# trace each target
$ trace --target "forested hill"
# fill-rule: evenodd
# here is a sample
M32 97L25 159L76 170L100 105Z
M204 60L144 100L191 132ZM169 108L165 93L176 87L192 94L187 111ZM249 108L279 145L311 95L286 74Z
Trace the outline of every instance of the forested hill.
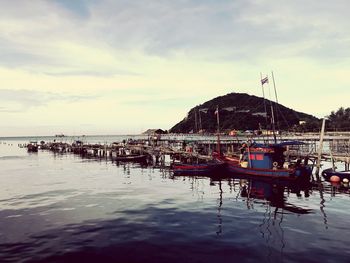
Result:
M217 128L217 121L215 113L216 107L219 107L220 131L238 130L256 130L260 128L265 129L271 129L271 103L273 105L276 128L280 130L308 131L319 130L320 124L320 120L314 116L300 112L295 111L282 105L265 99L265 105L263 98L242 93L231 93L224 96L217 97L193 108L189 112L186 118L181 121L171 128L169 132L178 133L198 132L200 130L207 132L215 132Z

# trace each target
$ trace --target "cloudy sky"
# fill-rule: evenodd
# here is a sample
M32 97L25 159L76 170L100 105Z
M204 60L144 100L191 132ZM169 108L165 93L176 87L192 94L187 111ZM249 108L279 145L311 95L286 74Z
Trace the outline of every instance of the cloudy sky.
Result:
M32 0L0 0L0 136L21 135L51 135L62 133L71 135L90 134L137 134L149 128L159 128L168 129L185 117L189 109L212 98L232 92L242 92L261 97L260 72L267 74L274 70L280 104L321 118L342 106L349 107L350 83L350 19L348 14L350 3L345 0L324 1L316 0L301 1L257 0L105 0Z

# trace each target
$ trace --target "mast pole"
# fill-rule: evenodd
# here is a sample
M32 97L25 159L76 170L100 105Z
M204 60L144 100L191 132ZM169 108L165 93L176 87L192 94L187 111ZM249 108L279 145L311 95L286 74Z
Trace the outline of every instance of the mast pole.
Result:
M273 133L274 141L276 145L277 142L275 128L274 112L272 102L271 100L271 118Z
M202 134L202 127L201 114L201 109L198 110L199 118L199 129L201 132Z
M267 129L268 122L267 119L267 111L265 97L263 85L262 78L263 80L262 75L262 73L260 73L260 77L263 96L263 100L264 104L265 115L266 129Z
M195 122L195 126L194 133L197 133L198 131L197 116L197 111L195 107L194 112Z
M218 104L215 112L217 117L217 151L219 155L221 155L220 146L220 126L219 111Z
M279 104L278 100L276 88L275 82L274 75L273 71L271 71L273 81L274 91L277 104L278 102Z
M271 98L270 85L269 87L269 91L270 103L271 117L270 122L271 120L271 127L273 132L274 142L276 145L277 141L276 137L275 124L274 111L273 107L273 103ZM265 77L268 79L268 76ZM267 82L268 84L268 81Z
M278 100L276 86L274 76L274 74L272 70L271 73L273 82L274 90L276 102L277 103L276 105L276 109L277 109L279 103ZM278 114L278 111L276 110L276 113L277 127L279 131L278 115L277 117Z

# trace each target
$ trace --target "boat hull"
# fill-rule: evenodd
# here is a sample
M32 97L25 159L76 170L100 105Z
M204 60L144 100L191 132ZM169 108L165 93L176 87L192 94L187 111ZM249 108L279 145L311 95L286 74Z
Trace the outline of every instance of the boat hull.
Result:
M211 163L207 164L173 164L172 167L174 174L209 174L217 171L225 164L223 163Z
M293 176L293 171L289 170L281 170L265 169L261 169L247 168L232 164L228 164L227 167L228 171L234 174L242 174L254 176L273 177L283 177L285 178Z
M146 161L147 157L147 155L126 155L120 156L121 155L112 158L116 161L135 162Z
M38 152L38 146L34 145L28 145L27 147L27 151L30 152Z
M257 177L264 178L274 178L289 179L294 180L300 178L310 178L312 172L311 168L307 167L308 166L291 169L264 169L260 168L242 167L238 160L226 160L226 168L228 172L233 175L244 175Z
M331 168L330 168L322 171L322 175L325 179L329 181L332 176L337 176L341 179L339 180L348 179L350 180L350 171L335 171Z

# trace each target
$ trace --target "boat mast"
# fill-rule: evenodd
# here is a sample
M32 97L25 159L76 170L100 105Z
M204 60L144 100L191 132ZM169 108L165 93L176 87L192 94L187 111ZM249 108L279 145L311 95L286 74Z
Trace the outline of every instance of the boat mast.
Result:
M199 131L201 131L201 134L203 129L202 127L201 114L201 109L198 110L199 118Z
M271 127L273 131L274 143L276 144L277 142L275 129L275 125L274 114L273 105L272 103L270 89L269 90L270 103L271 115ZM265 83L269 83L268 80L268 76L267 76L263 79L261 75L261 80L263 92L264 95L264 90L263 86ZM265 110L267 113L266 108L265 99L264 97L264 102ZM265 117L267 118L267 116ZM265 120L267 121L267 119Z
M195 126L194 133L198 133L198 129L197 118L197 111L195 107L194 112L195 122Z
M275 95L276 103L279 103L278 100L276 88L275 82L274 75L273 71L271 71L273 81L274 91Z
M273 83L275 96L276 104L277 102L276 109L278 104L279 104L278 100L276 87L275 82L273 71L271 71ZM277 127L279 129L277 114L277 109L276 111Z
M220 156L221 155L220 146L220 124L219 115L219 111L218 104L215 112L217 119L217 152Z
M272 101L270 99L271 114L271 120L273 133L274 141L275 145L277 142L275 128L275 124L274 113Z
M263 86L264 84L262 76L262 73L260 73L261 84L263 96L263 101L264 105L265 115L266 129L267 129L268 124L267 115L267 111L265 99L264 88Z

